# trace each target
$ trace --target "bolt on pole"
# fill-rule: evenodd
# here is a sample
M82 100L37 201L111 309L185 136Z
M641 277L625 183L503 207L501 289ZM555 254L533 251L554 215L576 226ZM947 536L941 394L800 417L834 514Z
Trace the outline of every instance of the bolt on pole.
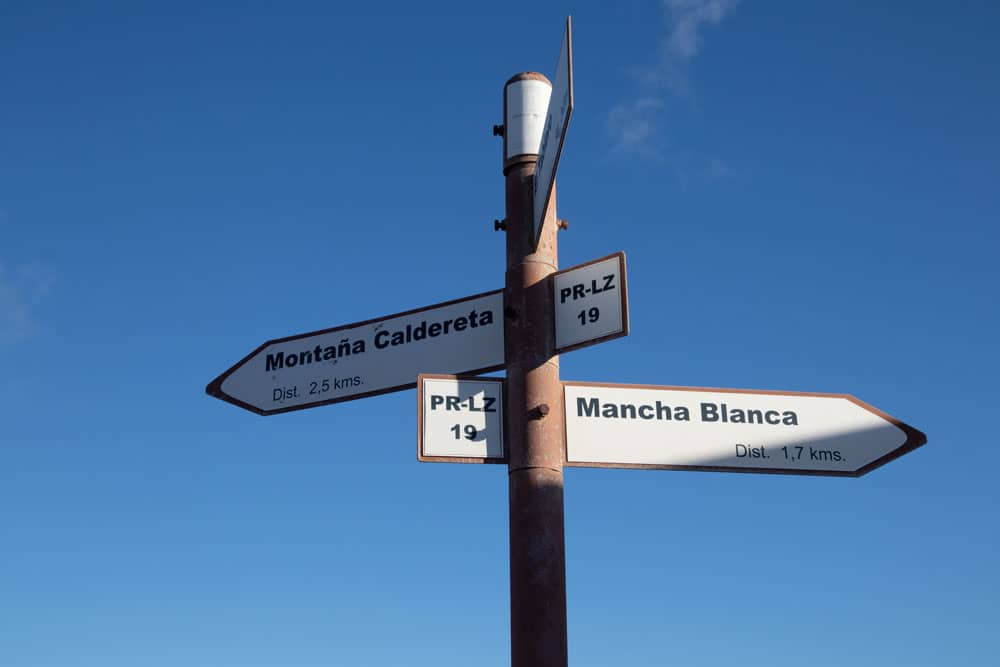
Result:
M546 76L534 72L518 74L506 82L504 90L504 162L506 214L506 261L505 356L507 373L506 426L509 448L509 515L511 634L511 667L565 667L568 663L566 606L563 471L565 456L565 435L563 399L558 356L554 354L554 330L550 275L558 269L556 204L553 191L536 248L533 215L533 183L551 86Z

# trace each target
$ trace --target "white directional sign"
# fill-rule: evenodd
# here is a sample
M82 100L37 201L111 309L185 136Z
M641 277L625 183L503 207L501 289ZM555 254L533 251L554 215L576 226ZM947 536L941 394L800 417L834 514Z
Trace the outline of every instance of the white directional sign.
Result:
M451 375L435 375L421 374L418 379L418 460L425 461L476 463L505 463L505 451L503 436L503 378L474 378Z
M559 353L627 335L628 331L627 289L624 252L619 253L557 272L553 276L553 288L556 352Z
M859 476L926 443L926 435L849 395L601 384L565 382L567 466L583 466L806 474L840 476Z
M568 16L552 86L535 173L533 199L533 226L535 245L538 242L542 224L550 199L567 129L574 104L573 89L572 40L571 20Z
M475 373L502 369L504 364L503 292L499 290L411 311L334 328L266 342L207 386L208 394L262 415L267 415L360 398L413 387L419 373Z

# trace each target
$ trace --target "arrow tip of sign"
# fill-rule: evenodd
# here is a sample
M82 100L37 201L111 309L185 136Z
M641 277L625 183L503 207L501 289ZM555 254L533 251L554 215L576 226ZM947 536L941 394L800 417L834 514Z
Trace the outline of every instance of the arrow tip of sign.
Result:
M908 443L910 443L913 450L928 443L927 435L923 432L907 424L900 422L901 426L908 437Z
M207 384L205 388L205 393L210 396L217 398L219 398L221 394L221 377L217 377Z
M839 394L839 396L880 417L903 431L907 438L904 445L905 451L910 451L927 443L927 437L925 433L862 400L851 394Z

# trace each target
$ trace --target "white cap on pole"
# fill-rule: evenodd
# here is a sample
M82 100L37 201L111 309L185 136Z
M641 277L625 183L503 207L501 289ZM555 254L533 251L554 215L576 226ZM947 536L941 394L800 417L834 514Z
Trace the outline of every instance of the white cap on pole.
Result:
M504 163L505 169L515 162L536 160L540 149L552 86L547 77L536 72L526 72L513 76L506 84L504 90Z

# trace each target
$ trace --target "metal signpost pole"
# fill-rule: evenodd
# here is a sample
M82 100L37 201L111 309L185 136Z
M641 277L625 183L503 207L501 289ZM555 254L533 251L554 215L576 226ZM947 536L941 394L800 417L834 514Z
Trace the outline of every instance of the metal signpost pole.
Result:
M554 342L550 275L558 269L554 193L548 205L537 246L533 229L533 185L540 139L551 87L546 78L538 73L523 73L511 78L505 86L504 171L506 182L506 265L505 352L507 375L506 431L509 445L509 519L511 611L511 660L513 667L558 667L567 665L567 652L563 472L565 456L565 432L562 388Z

